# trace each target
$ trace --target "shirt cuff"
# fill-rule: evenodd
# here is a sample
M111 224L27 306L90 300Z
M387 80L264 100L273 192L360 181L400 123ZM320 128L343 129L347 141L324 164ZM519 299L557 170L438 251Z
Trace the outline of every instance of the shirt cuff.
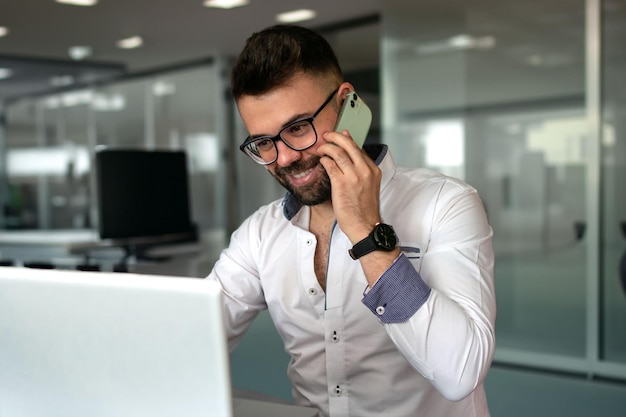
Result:
M405 255L401 254L388 270L384 272L371 289L364 295L362 302L367 307L384 323L398 323L407 321L427 300L431 291Z

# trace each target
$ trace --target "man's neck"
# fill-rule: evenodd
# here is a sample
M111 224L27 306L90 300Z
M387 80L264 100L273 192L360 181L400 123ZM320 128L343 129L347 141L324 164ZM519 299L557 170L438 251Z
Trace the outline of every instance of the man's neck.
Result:
M310 207L310 211L311 215L310 218L311 226L320 225L331 223L335 222L335 217L332 204L330 200L329 201Z

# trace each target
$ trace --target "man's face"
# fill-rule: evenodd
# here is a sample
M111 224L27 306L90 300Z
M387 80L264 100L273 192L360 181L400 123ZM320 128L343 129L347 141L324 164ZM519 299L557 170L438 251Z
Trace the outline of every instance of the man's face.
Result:
M238 102L239 112L250 136L274 136L285 126L296 120L312 116L336 86L329 85L325 87L318 79L303 75L297 75L286 85L261 96L242 96ZM331 192L330 180L325 170L319 162L319 157L315 152L316 148L324 142L323 134L333 128L337 117L338 99L336 94L331 101L315 118L313 122L317 135L317 142L310 148L300 151L293 150L280 140L276 141L278 152L278 159L273 163L265 166L268 171L289 191L305 205L316 205L330 200Z

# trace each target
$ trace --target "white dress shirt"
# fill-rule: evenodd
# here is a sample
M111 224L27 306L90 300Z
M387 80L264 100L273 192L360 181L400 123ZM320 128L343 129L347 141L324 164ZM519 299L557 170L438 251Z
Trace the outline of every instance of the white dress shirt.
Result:
M315 236L309 230L310 208L295 206L292 198L274 202L257 210L233 233L229 247L224 250L208 278L219 281L225 294L226 327L231 350L242 337L259 311L267 308L291 358L287 372L293 387L294 400L298 404L317 407L323 416L367 416L488 417L489 413L483 382L490 366L495 346L494 327L496 311L493 275L492 232L477 192L465 183L425 169L404 169L396 167L385 145L367 150L383 171L380 198L382 220L396 229L402 254L370 290L360 264L349 256L350 242L336 223L330 239L326 291L319 286L314 270Z

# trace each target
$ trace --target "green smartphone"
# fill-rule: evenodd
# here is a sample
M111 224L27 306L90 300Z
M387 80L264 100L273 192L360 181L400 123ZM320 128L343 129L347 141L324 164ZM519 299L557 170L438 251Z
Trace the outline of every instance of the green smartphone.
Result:
M372 120L372 113L370 109L360 96L354 91L350 91L343 103L339 113L336 125L334 130L339 133L346 129L359 147L362 147L370 128Z

